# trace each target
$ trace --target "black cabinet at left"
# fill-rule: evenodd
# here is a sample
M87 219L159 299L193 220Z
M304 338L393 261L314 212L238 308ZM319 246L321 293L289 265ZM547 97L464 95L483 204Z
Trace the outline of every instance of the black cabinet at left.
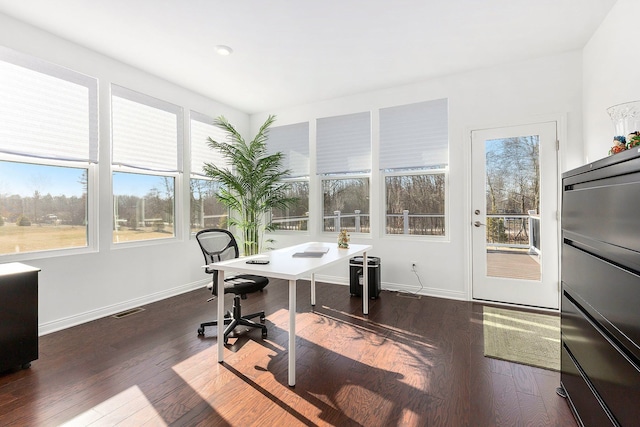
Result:
M38 358L38 274L40 269L19 263L0 264L0 372L19 367L25 368L30 366L30 363Z

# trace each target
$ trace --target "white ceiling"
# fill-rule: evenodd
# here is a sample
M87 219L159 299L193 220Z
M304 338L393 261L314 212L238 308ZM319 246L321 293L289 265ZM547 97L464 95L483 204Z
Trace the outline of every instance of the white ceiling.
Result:
M425 80L439 76L583 48L616 0L259 0L0 0L0 12L38 27L246 112L255 113ZM235 53L227 57L216 55L214 45L230 45Z

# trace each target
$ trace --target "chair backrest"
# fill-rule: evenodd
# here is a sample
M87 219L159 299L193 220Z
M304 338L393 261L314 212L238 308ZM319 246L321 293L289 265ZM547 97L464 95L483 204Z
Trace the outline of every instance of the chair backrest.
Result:
M207 265L213 263L235 258L239 257L239 251L237 243L232 233L227 230L221 229L205 229L196 233L196 239L203 253ZM213 286L212 293L217 294L217 285L218 271L213 269L205 268L205 271L213 275Z

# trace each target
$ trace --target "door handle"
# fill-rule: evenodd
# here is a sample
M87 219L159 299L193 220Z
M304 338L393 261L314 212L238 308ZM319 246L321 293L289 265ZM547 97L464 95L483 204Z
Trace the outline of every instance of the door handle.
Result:
M479 221L475 221L474 223L473 221L473 225L476 227L484 226L486 224L484 224Z

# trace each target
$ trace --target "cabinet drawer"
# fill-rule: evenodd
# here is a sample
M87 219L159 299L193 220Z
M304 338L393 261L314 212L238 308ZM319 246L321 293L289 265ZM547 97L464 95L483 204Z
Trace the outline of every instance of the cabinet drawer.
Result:
M603 323L603 327L620 341L627 351L635 356L636 361L640 360L640 285L640 277L634 273L619 267L572 246L563 244L562 259L563 282L584 301L588 301L590 305L584 308L595 318Z
M562 224L564 230L582 235L593 239L640 252L640 235L638 231L638 225L637 213L640 209L640 173L634 173L567 186L563 192L563 201Z
M637 425L640 414L640 369L630 362L613 343L610 339L605 336L569 297L564 290L562 301L562 338L563 342L580 366L582 370L606 405L621 425Z
M598 398L594 395L586 381L582 376L574 361L563 344L561 356L561 382L576 416L584 426L599 426L616 425L610 420L606 410L602 407Z

